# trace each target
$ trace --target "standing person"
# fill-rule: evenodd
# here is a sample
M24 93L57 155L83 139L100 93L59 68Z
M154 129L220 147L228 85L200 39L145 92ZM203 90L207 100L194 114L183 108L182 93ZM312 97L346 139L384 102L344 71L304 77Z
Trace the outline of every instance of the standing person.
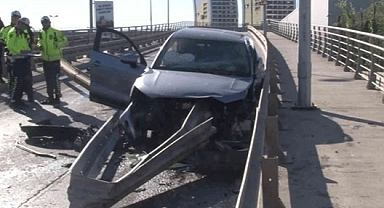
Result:
M2 77L3 75L3 66L4 58L3 54L4 54L3 48L5 47L5 42L1 40L0 41L0 83L5 83L5 82ZM1 19L0 17L0 31L1 31L3 27L4 29L4 24Z
M2 28L0 32L0 43L1 41L5 44L3 45L6 45L8 33L13 27L15 27L21 17L21 13L20 12L16 10L11 13L11 24ZM8 87L10 91L10 95L12 94L11 90L13 85L13 81L12 64L7 59L6 66L8 73ZM4 52L8 51L7 50L6 48L5 50L1 51L1 56L3 57ZM4 59L0 60L3 61Z
M46 104L51 105L60 103L61 92L59 79L61 67L60 64L60 60L62 57L62 48L66 46L68 43L67 37L63 36L62 32L58 30L51 27L51 22L48 16L44 16L41 20L41 23L43 27L39 34L38 43L38 47L42 50L43 68L45 76L47 88L48 99L41 102L41 104Z
M12 89L11 97L14 101L13 105L24 105L24 102L20 99L22 99L23 93L25 91L28 97L28 102L34 102L33 96L32 81L30 57L25 54L32 51L29 45L30 37L25 31L29 26L30 22L28 18L22 17L18 22L16 26L10 29L8 33L6 44L7 44L8 54L8 59L13 66L12 67L13 75L14 79Z
M1 19L0 17L0 30L5 26L2 20Z

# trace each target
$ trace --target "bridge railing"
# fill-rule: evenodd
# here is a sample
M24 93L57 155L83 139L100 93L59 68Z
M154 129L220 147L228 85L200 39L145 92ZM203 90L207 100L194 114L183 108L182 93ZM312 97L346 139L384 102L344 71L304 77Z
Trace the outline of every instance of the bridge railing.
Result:
M331 61L335 61L335 65L341 65L344 67L344 71L353 71L355 79L363 79L367 80L367 89L377 89L384 92L384 36L364 32L343 28L330 26L316 25L311 25L311 32L312 42L311 46L314 51ZM270 31L296 42L298 41L298 25L294 23L280 22L271 20L269 26Z
M145 35L150 35L163 32L172 31L188 26L192 26L194 22L175 22L177 23L163 24L158 24L150 26L150 25L135 26L123 27L116 27L112 29L114 29L132 37L140 36ZM76 30L65 30L61 32L68 38L69 42L69 46L77 45L82 44L93 44L94 37L97 29L78 29Z
M133 40L136 45L140 45L147 48L152 48L155 46L159 46L172 32L182 28L194 25L194 22L183 21L185 22L179 22L167 24L168 23L162 24L152 25L152 27L149 25L138 26L120 27L115 27L114 29L123 33L128 36ZM66 36L69 42L68 46L63 49L63 55L65 59L70 60L74 60L78 57L89 55L90 51L91 51L96 33L96 29L78 29L74 30L63 30L62 32L64 36ZM115 37L108 43L111 47L122 43L120 37ZM35 32L35 38L38 38L38 34Z

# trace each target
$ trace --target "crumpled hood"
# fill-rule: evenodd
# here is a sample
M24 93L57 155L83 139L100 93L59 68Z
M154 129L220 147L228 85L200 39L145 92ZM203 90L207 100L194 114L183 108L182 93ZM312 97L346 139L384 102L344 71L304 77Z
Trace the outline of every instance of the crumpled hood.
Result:
M205 98L212 97L224 103L228 103L245 98L248 89L252 82L252 77L234 77L204 73L186 72L159 70L150 69L135 81L135 87L148 96L152 98Z

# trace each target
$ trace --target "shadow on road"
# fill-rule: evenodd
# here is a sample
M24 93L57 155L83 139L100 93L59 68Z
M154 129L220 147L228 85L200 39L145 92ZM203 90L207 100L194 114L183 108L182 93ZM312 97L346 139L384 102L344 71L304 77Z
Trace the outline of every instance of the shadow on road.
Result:
M14 112L16 112L30 118L30 119L27 121L31 123L25 123L19 124L23 126L44 125L68 126L72 123L68 116L58 116L51 112L45 109L38 103L32 103L22 107L13 108ZM24 141L28 144L39 147L50 149L73 149L73 141L75 140L69 139L41 138L29 138ZM41 97L40 95L36 97Z
M189 208L202 207L220 207L227 208L232 207L236 199L238 194L234 192L233 179L227 179L220 177L207 176L206 177L170 190L165 192L125 207L123 208L140 208L144 207L159 208L165 207L170 208ZM228 187L225 189L222 187Z
M13 111L20 114L30 118L27 123L19 124L24 126L41 125L49 125L69 127L77 122L89 127L94 126L100 126L105 122L95 117L73 110L68 107L68 103L64 102L53 106L54 108L63 112L63 115L58 115L52 112L52 106L47 105L47 106L37 103L42 100L46 99L45 93L40 93L40 87L35 88L34 97L37 102L33 103L27 103L27 105L20 107L12 107ZM50 149L74 149L74 141L77 137L70 136L72 137L60 136L60 138L50 137L28 138L25 142L30 145ZM23 98L26 98L25 94Z
M283 124L285 131L281 131L279 136L282 149L287 152L288 158L294 158L292 164L284 164L283 167L287 168L290 199L291 204L290 207L299 208L321 208L325 207L330 208L334 207L327 189L327 184L332 183L339 183L331 178L326 178L323 173L323 169L327 168L327 160L331 157L337 155L337 151L332 155L319 155L317 148L321 145L348 142L353 141L353 138L343 132L342 128L335 122L326 116L331 116L345 117L345 116L333 114L332 112L324 112L320 109L314 110L295 110L290 107L295 106L298 94L294 78L282 54L271 44L272 52L278 64L278 71L281 82L280 87L285 94L281 95L283 103L283 108L279 109L279 117ZM337 78L335 78L339 81L347 81Z

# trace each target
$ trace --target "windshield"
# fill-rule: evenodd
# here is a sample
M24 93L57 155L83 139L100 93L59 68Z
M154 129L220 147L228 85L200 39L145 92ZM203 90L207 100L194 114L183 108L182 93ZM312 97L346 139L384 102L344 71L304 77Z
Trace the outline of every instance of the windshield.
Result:
M187 38L173 38L166 44L153 66L152 68L176 71L200 72L221 75L250 76L251 72L250 67L249 54L244 43L238 42L219 41L213 40L185 39Z

